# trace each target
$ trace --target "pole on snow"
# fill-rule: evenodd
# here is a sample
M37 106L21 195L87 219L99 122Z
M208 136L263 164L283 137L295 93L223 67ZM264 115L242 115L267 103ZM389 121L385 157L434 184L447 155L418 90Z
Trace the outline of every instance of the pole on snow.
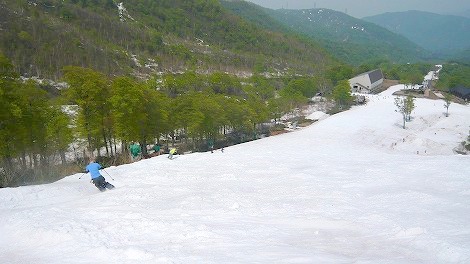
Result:
M84 172L84 174L83 172L79 178L80 179L88 172Z
M103 168L103 172L104 170L105 172L109 177L110 175L110 177L114 182L114 178Z

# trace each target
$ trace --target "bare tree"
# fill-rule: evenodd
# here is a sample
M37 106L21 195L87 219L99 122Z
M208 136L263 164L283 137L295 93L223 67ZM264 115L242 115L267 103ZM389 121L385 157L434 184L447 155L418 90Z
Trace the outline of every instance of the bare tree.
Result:
M446 109L446 117L450 116L449 115L449 114L448 110L452 102L452 97L448 92L445 96L444 101L445 102L444 106Z

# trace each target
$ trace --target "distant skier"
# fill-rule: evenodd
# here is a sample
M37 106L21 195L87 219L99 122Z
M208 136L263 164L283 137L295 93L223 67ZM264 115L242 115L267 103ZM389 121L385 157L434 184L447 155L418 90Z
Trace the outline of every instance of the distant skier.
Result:
M153 153L152 156L157 156L161 154L162 153L161 146L159 144L155 144L152 149L153 150L155 151Z
M139 156L141 152L140 146L137 144L133 142L132 142L130 146L130 150L132 158L133 161L138 159Z
M209 139L208 142L208 147L210 150L212 154L214 150L214 143L213 139Z
M175 148L171 148L173 149L170 149L168 157L169 159L173 159L173 154L174 156L177 152L177 149Z
M90 162L86 167L86 172L89 172L91 176L91 179L94 184L99 190L103 192L107 189L113 189L115 186L106 181L104 177L100 174L99 169L103 168L100 164L96 163L94 159L90 157Z

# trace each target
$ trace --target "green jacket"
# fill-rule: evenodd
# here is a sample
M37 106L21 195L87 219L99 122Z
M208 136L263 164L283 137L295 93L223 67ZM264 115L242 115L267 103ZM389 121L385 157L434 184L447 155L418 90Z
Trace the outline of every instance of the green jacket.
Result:
M136 144L133 144L130 146L130 150L131 154L134 158L138 156L139 155L141 151L140 146Z
M158 145L154 145L152 149L156 152L160 151L161 147Z

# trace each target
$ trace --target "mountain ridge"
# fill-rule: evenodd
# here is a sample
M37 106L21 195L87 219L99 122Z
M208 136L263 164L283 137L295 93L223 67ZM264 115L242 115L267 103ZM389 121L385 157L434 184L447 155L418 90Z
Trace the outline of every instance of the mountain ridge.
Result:
M448 58L458 53L470 48L470 22L470 18L453 15L442 15L423 11L411 10L402 12L390 12L378 15L362 18L365 20L374 23L406 37L415 43L431 51L437 56L444 58Z
M258 6L254 4L243 1L222 1L223 5L244 18L267 28L265 21L259 22L257 18L254 14L259 14L256 16L267 16L273 21L283 26L276 26L275 29L282 29L301 34L310 38L319 43L327 50L336 57L351 64L358 64L365 63L372 60L385 59L393 62L404 63L427 60L429 59L429 52L404 37L391 32L372 23L355 18L343 13L323 8L296 10L280 9L274 10Z

